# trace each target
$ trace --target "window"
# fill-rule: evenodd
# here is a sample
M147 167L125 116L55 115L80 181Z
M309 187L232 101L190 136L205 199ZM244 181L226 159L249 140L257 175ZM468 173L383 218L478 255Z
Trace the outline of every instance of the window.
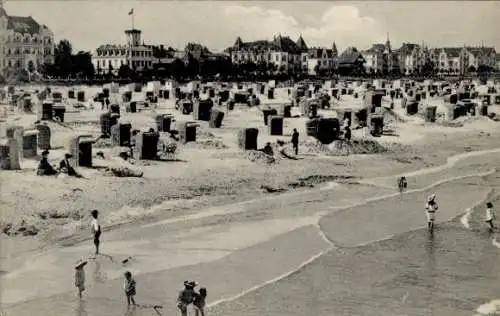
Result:
M279 61L279 55L275 55L275 61Z

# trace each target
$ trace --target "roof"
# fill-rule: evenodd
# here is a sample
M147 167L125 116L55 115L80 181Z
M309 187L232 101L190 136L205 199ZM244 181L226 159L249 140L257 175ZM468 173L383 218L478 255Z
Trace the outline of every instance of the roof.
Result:
M450 57L459 57L462 50L462 48L458 47L444 47L446 48L442 48L446 54Z
M40 26L31 16L27 17L9 16L8 17L8 23L7 28L12 30L17 33L26 34L38 34L40 31Z
M297 43L298 48L303 51L306 51L308 48L301 34L298 39L296 45Z
M122 50L127 48L127 46L125 45L106 44L105 44L101 45L96 49L97 51L104 50Z
M497 62L500 61L500 53L497 53L496 56L496 60Z
M243 42L240 37L237 38L233 47L233 49L237 50L258 51L281 51L291 53L298 53L303 51L307 51L307 48L301 48L301 46L306 46L304 41L299 39L296 43L288 37L279 35L271 41L264 40L260 40L251 42Z
M337 49L336 44L334 41L332 45L332 50L333 54L336 54L334 55L338 54L338 50Z
M470 52L476 57L483 55L487 55L496 54L496 52L495 48L491 47L466 47L466 49Z
M333 52L331 49L319 48L312 48L308 50L308 57L311 58L317 59L321 59L324 53L326 52L327 58L332 58L333 56Z
M372 47L365 51L366 52L377 52L381 53L385 51L385 45L383 44L373 44Z
M364 63L364 59L360 52L354 47L351 47L347 49L339 56L338 60L338 64L353 64L357 62L362 60Z
M420 45L412 43L403 43L402 46L396 51L400 54L409 54L414 50L420 48Z

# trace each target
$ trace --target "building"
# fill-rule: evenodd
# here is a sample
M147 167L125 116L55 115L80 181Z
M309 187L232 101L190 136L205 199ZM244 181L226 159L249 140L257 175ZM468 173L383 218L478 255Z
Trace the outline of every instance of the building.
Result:
M461 57L461 73L468 72L474 72L478 70L481 66L487 69L496 69L496 50L492 47L463 47Z
M440 48L438 51L437 60L437 67L438 73L443 74L452 74L456 75L462 73L462 48L456 47L448 47L444 48Z
M302 36L295 42L286 36L279 35L271 41L261 40L250 42L243 42L239 36L233 46L225 50L230 53L232 64L242 64L251 62L257 64L271 64L276 70L283 71L290 71L301 72L307 69L307 64L308 48Z
M500 71L500 53L497 53L496 56L496 69L499 73Z
M135 29L125 30L126 43L121 45L109 44L105 44L98 47L92 57L92 62L97 73L112 73L117 74L122 65L127 65L133 70L140 71L151 68L155 59L153 55L153 46L141 43L141 30Z
M385 44L375 44L370 48L361 52L362 55L365 61L365 70L367 73L378 74L388 74L394 71L398 66L397 61L397 57L396 53L392 51L390 40L388 35L387 39Z
M366 61L361 53L354 47L349 47L338 57L337 62L337 70L340 75L361 75L365 73L365 69L364 65Z
M317 75L321 73L330 73L334 71L336 64L336 60L338 56L338 51L334 42L331 49L316 47L308 49L308 53L306 59L307 74L311 75Z
M36 71L45 63L54 63L54 37L52 31L45 25L41 25L30 16L28 17L9 16L3 7L3 0L0 0L0 75L4 76L22 69L32 72Z

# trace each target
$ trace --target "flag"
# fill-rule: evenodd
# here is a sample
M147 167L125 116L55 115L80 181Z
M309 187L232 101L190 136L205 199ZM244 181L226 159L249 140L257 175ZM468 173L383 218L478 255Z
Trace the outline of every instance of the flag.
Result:
M134 9L133 8L129 11L128 15L130 15L134 14Z

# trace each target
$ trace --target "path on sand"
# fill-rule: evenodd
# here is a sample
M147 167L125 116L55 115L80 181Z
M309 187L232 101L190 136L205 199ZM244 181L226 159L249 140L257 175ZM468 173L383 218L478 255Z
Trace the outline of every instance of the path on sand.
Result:
M253 201L208 209L204 212L179 219L168 220L106 232L103 236L103 252L114 259L102 256L90 261L86 268L88 284L84 303L77 303L73 281L73 264L81 257L90 257L91 241L46 250L35 255L23 265L10 266L6 262L1 269L9 271L2 276L1 302L7 315L118 315L125 313L125 304L122 289L123 271L129 270L136 275L139 303L164 305L163 315L170 315L175 311L175 298L185 279L194 279L209 288L210 302L232 297L295 270L310 258L317 256L332 246L325 236L342 246L359 245L421 227L425 224L422 206L424 199L431 191L436 192L441 204L438 222L450 220L486 196L492 190L483 184L481 176L493 173L492 168L499 168L498 150L485 152L481 155L471 153L456 160L452 159L443 167L430 170L434 174L418 173L409 179L411 191L402 195L395 193L388 183L396 183L395 178L369 184L346 184L323 190L311 190L289 194L277 195ZM152 315L152 309L137 309L134 315ZM465 186L464 194L456 195L456 188ZM122 265L121 260L132 257L127 264ZM434 185L438 181L449 182Z

